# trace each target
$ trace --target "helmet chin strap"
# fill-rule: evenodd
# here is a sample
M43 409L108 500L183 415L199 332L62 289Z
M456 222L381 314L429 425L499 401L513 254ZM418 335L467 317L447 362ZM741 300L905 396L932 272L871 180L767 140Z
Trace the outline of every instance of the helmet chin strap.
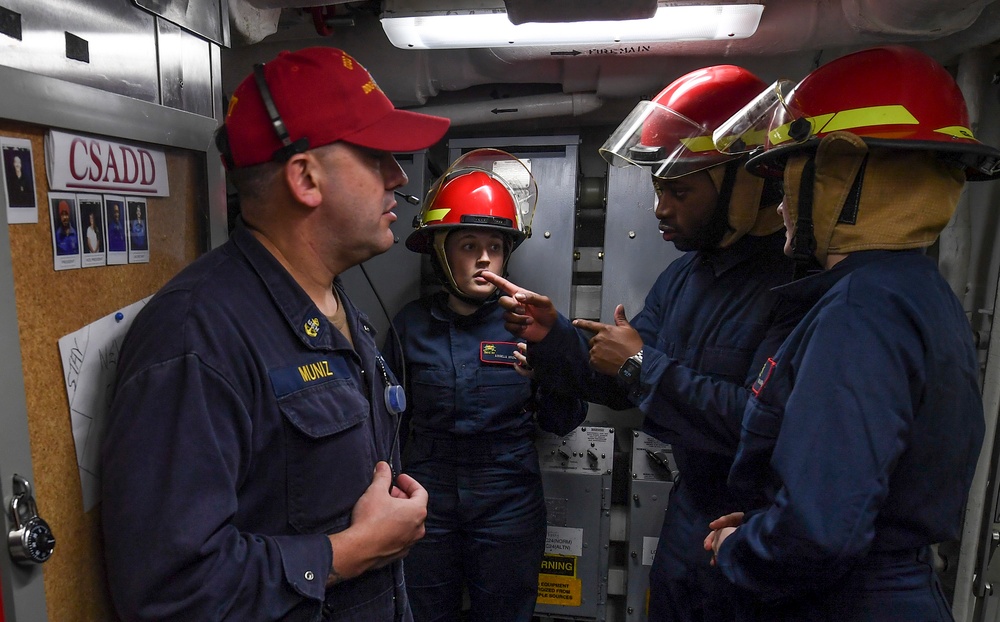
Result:
M791 247L793 259L795 263L794 279L798 279L817 269L818 265L815 255L817 247L812 216L814 197L815 165L815 158L809 158L803 168L799 191L798 204L798 212Z
M480 307L498 300L500 296L499 289L495 287L492 293L485 298L479 299L471 297L461 292L450 284L448 286L449 293L464 302L473 306Z
M724 175L718 192L717 207L716 209L722 213L718 216L722 218L724 226L720 228L718 240L713 240L713 246L717 247L725 240L727 233L734 230L730 224L729 215L731 208L731 204L733 193L738 171L742 167L743 159L736 161L732 161L725 164Z

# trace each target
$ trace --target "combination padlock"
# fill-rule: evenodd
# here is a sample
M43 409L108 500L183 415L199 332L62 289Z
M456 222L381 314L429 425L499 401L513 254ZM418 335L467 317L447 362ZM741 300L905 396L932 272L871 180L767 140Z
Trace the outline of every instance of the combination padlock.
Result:
M8 547L12 559L18 562L42 563L49 559L54 550L55 538L48 524L38 514L36 505L29 482L15 473L14 478L14 494L10 504L10 508L14 527L8 535Z

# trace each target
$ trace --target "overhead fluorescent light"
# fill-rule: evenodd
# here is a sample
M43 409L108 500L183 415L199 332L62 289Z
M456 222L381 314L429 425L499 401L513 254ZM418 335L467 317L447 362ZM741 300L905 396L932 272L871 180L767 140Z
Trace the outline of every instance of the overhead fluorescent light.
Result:
M654 17L647 19L608 21L584 21L560 23L524 23L516 26L509 21L504 9L483 9L417 12L407 15L386 11L381 18L382 27L393 46L404 49L428 49L627 44L682 41L743 39L752 36L757 29L764 6L760 4L722 4L718 5L669 5L659 6Z

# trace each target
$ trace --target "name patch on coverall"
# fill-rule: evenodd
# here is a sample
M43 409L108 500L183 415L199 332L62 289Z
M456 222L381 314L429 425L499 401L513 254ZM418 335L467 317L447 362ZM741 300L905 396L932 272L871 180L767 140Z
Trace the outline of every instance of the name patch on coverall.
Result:
M344 359L340 357L323 357L303 360L292 366L277 369L273 369L268 371L276 397L282 397L307 387L336 379L346 379L350 377L350 372Z
M517 344L509 342L481 342L480 354L481 361L485 363L496 363L514 365L518 364L513 354L517 349Z

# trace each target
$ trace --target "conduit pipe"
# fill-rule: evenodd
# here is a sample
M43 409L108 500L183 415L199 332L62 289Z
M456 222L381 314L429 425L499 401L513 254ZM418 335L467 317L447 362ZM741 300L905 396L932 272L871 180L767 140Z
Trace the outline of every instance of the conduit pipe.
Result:
M419 112L450 118L452 127L469 125L507 122L517 120L559 117L578 116L599 109L603 101L594 94L584 93L565 94L557 93L470 102L458 104L434 105L422 107Z

